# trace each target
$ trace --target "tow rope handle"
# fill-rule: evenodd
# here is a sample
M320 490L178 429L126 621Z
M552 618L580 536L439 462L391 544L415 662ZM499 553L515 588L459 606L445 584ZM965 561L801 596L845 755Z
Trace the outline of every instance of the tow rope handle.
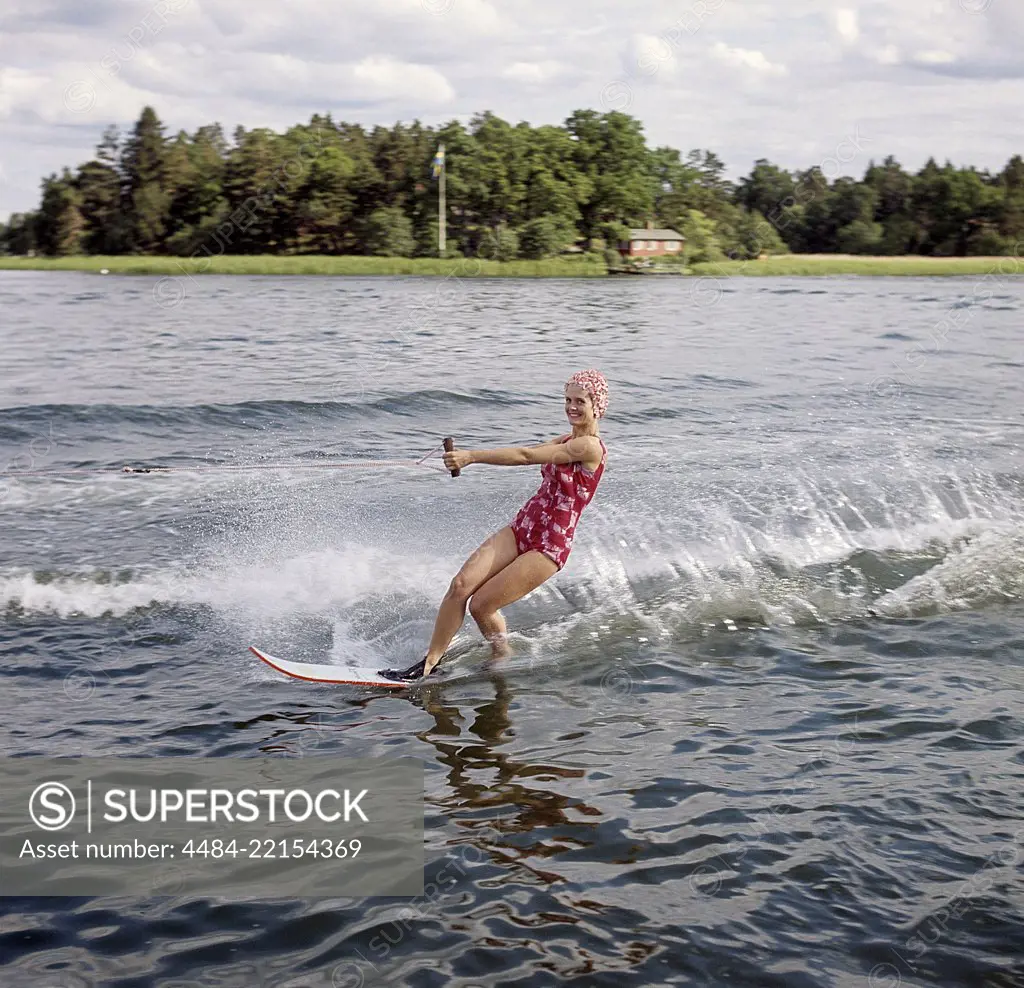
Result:
M452 437L445 437L443 441L443 447L446 452L451 452L454 448L454 442ZM457 468L450 470L451 475L454 479L460 476L461 470Z

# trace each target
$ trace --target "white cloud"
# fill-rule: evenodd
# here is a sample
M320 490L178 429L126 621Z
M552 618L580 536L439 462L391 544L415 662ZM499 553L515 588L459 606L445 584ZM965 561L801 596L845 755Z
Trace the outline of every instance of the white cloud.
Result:
M849 8L838 8L834 14L836 30L842 40L849 45L857 42L860 36L857 10Z
M752 70L757 73L768 76L783 76L789 73L786 65L770 62L761 51L728 46L721 42L717 42L711 49L711 54L722 63Z
M928 50L915 53L914 60L917 62L926 65L943 65L952 63L956 61L956 56L947 51L939 50Z
M642 77L651 77L659 73L670 77L675 75L678 66L677 55L679 44L674 35L655 35L640 33L632 35L626 49L625 66L626 70Z
M447 79L438 71L432 67L407 63L385 56L369 56L352 67L352 76L357 83L361 84L361 95L369 98L386 99L406 98L422 100L429 104L449 102L455 94Z
M552 61L538 62L516 61L502 71L502 77L509 80L530 85L535 85L545 83L555 77L560 71L559 63Z
M496 7L488 0L375 0L376 7L395 21L407 22L428 16L452 30L467 31L482 35L491 35L507 27ZM353 5L351 0L342 0L342 6L351 9ZM315 6L322 8L322 0L306 0ZM358 0L358 6L362 6L362 0ZM293 5L296 0L288 0Z
M897 66L942 76L961 75L968 77L1010 77L1024 74L1024 17L1009 12L1020 5L993 1L991 11L981 11L987 0L902 0L897 4L881 0L855 0L857 8L849 7L855 17L856 37L839 27L839 12L835 14L838 33L843 36L844 56L852 70L860 58L881 66Z
M898 48L894 45L887 45L876 50L871 53L872 57L881 65L895 65L900 63L900 53Z
M33 100L46 85L47 79L45 75L8 66L0 69L0 119L8 117L15 108L30 100Z
M442 7L450 7L450 13L442 16L451 16L459 27L484 35L492 35L501 31L505 25L503 19L494 5L484 0L415 0L421 9L432 4Z

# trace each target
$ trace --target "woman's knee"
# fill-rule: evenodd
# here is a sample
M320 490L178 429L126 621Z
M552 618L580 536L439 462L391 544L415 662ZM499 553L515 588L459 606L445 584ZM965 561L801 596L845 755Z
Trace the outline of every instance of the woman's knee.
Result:
M474 620L478 622L485 620L494 613L494 609L484 597L478 595L470 597L469 606L469 611Z
M446 596L461 603L465 603L471 596L475 588L471 584L470 582L463 574L459 573L454 577L450 583Z

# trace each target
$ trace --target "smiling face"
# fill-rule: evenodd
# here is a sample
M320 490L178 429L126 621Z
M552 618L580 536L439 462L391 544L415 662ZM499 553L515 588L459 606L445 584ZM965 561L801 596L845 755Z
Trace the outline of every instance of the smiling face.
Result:
M570 423L574 428L581 427L588 427L594 424L596 420L592 401L588 392L578 385L570 384L565 387L565 408L567 417Z

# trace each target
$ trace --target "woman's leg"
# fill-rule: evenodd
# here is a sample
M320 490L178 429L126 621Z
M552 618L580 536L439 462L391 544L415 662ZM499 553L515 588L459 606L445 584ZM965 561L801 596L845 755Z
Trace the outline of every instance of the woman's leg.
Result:
M506 638L506 623L499 609L525 596L559 571L555 562L541 552L531 550L518 556L514 561L494 575L473 594L469 606L470 612L484 636L492 645L492 656L496 659L505 657L508 653Z
M428 674L441 658L464 620L468 600L478 589L517 558L518 552L515 537L510 527L506 526L491 536L468 558L452 581L441 603L435 622L435 626L425 659L424 675Z

